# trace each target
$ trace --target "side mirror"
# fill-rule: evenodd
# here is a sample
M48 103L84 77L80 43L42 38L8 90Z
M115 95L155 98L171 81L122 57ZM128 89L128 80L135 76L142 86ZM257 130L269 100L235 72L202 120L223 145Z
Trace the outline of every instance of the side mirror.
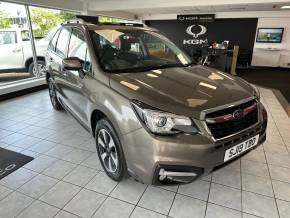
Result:
M68 57L70 58L63 59L62 63L63 65L63 69L65 70L80 71L81 71L83 67L82 68L81 60L79 58L75 57Z

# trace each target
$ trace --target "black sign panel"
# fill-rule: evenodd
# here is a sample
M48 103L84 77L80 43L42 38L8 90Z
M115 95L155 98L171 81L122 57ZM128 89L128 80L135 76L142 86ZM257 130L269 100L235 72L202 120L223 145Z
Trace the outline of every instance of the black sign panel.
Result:
M252 53L253 48L254 44L257 24L258 18L240 18L238 19L216 19L215 22L202 23L190 22L181 22L177 20L154 20L146 21L146 24L159 30L180 47L184 49L190 56L203 45L209 43L207 44L212 44L214 42L220 43L224 41L229 41L229 46L231 49L235 45L240 45L240 51L246 51Z
M199 15L177 15L177 20L181 22L190 22L201 23L214 22L215 18L215 15L213 14L203 14Z

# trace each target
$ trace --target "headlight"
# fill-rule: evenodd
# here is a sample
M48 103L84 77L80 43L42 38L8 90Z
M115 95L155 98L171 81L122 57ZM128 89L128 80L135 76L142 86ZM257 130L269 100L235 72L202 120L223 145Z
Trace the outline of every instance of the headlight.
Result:
M137 114L139 118L146 126L152 133L159 134L176 134L182 132L191 134L195 134L199 132L197 127L194 123L190 118L166 112L156 109L153 108L141 102L134 100L132 103L133 107Z
M251 84L251 86L252 86L254 90L254 94L257 99L259 100L260 98L260 92L258 88L254 85Z

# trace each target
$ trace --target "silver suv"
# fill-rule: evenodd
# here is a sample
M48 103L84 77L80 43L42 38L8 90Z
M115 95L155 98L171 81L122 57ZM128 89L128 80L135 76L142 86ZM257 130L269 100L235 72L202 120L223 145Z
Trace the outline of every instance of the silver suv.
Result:
M140 182L154 184L166 184L187 183L237 158L261 144L266 138L267 113L260 101L259 90L241 79L207 67L193 65L186 54L167 38L155 30L139 24L103 24L98 22L98 17L91 17L81 16L81 19L63 24L50 42L46 58L47 68L47 81L49 85L49 93L53 107L57 110L65 109L75 117L95 138L98 155L104 169L108 176L117 181L129 175Z

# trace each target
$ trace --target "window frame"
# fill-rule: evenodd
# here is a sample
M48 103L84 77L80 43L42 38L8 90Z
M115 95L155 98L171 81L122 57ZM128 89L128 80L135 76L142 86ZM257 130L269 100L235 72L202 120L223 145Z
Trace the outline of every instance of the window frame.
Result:
M68 49L68 47L71 35L72 29L72 27L64 26L61 29L60 27L59 33L57 37L57 39L54 51L55 55L56 55L63 59L67 57ZM65 28L68 32L69 33L65 47L66 49L65 53L62 55L56 52L56 50L59 38L60 35L62 30L64 30Z
M55 53L56 44L58 40L59 35L62 28L59 28L55 33L51 39L48 46L48 51L51 51ZM51 49L52 41L53 41L56 36L56 41L53 47L53 49Z
M81 28L73 26L74 27L69 27L71 28L70 35L67 47L69 48L69 47L71 40L72 35L74 30L76 30L80 32L83 36L84 41L86 45L85 60L86 63L87 57L89 57L91 65L91 69L89 71L84 68L84 65L82 69L85 74L93 76L93 67L91 55L90 55L88 47L88 43L85 36L85 33ZM68 54L69 49L67 49L67 52L66 57L69 57Z

